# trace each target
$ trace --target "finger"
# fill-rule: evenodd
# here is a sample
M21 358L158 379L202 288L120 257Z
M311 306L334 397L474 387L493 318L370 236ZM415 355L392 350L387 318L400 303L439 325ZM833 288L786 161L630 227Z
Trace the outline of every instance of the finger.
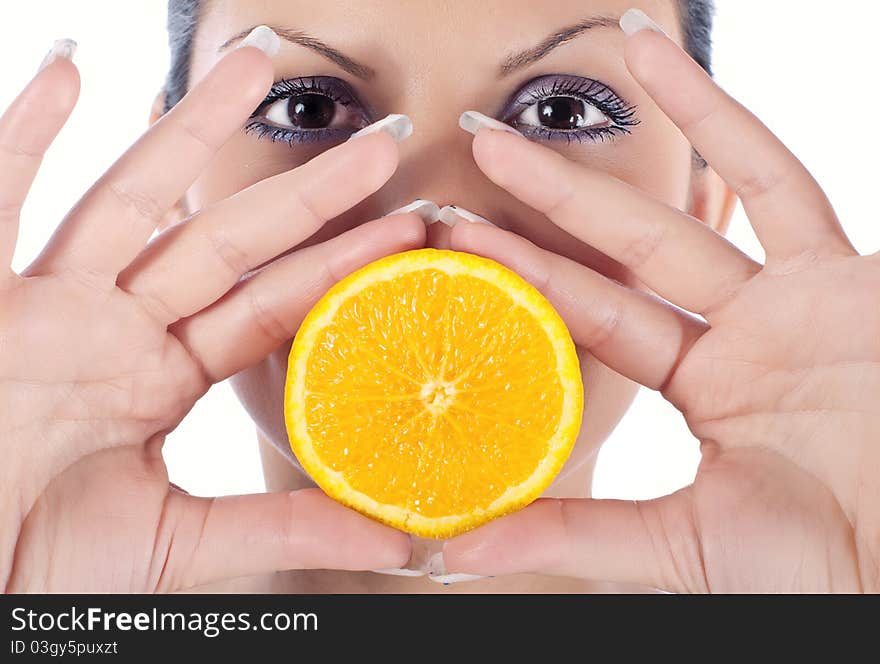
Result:
M218 382L258 362L280 345L294 336L302 320L318 299L337 281L361 266L386 255L424 246L425 228L422 220L413 213L380 219L363 225L325 242L296 252L274 263L240 283L223 298L211 307L174 325L171 330L198 361L206 375L213 382Z
M441 222L434 222L427 226L426 233L426 246L438 249L450 249L450 243L451 227L445 223Z
M661 33L642 29L627 40L625 58L630 72L664 112L682 131L698 151L740 197L758 237L770 258L785 258L807 251L819 253L854 253L825 194L807 170L773 133L745 108L724 92L699 65L671 40Z
M296 569L368 570L387 567L402 567L409 560L411 548L409 536L372 520L334 501L316 488L288 493L261 494L212 498L203 498L172 492L168 496L166 526L159 534L158 549L164 552L164 564L157 567L156 589L161 592L171 592L226 579Z
M68 269L82 269L115 276L140 252L166 212L177 202L223 144L241 128L245 120L261 102L273 79L273 67L266 54L255 48L242 48L228 54L169 112L152 126L92 187L69 213L44 250L28 270L28 274L42 274Z
M160 236L119 276L118 285L141 299L157 318L166 325L195 313L214 302L235 285L244 273L265 263L314 234L324 223L349 209L380 188L395 171L398 161L396 142L383 131L335 146L296 169L264 180L171 228Z
M447 572L493 576L522 573L536 573L640 585L675 592L708 592L708 586L703 569L699 543L690 508L690 489L685 489L675 494L653 501L582 500L576 499L541 499L522 510L446 542L443 549L443 558Z
M704 223L654 199L632 186L606 174L575 163L549 148L501 131L480 131L473 142L474 158L481 169L494 182L528 205L543 213L559 227L629 268L648 286L672 302L691 311L703 313L730 299L762 267Z
M707 330L706 324L645 293L629 289L573 261L537 247L520 236L480 224L458 224L452 229L451 244L453 249L481 255L500 262L515 271L541 291L563 318L576 344L587 350L604 364L630 379L656 390L663 390L693 343Z
M76 103L79 94L80 80L78 70L68 58L60 57L39 72L0 118L0 270L5 271L11 264L17 237L20 212L46 151L66 122Z

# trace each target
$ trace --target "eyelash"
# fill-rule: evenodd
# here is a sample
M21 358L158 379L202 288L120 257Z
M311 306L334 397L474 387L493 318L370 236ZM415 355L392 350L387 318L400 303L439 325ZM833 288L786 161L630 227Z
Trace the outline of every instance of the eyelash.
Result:
M363 105L358 99L347 83L334 77L310 76L282 80L275 82L264 99L251 115L244 129L246 133L275 142L285 143L292 147L297 144L321 142L335 140L344 140L354 132L343 128L294 129L270 124L260 119L260 114L274 102L303 94L320 94L347 108L363 109ZM369 124L369 114L364 111L358 111L365 123Z
M546 75L534 79L521 86L499 115L500 120L514 126L528 138L547 141L564 140L568 142L603 142L631 133L631 128L640 124L636 116L637 107L628 104L606 85L595 80L569 75ZM347 139L354 132L343 128L294 129L267 123L260 119L260 113L274 102L302 94L320 94L345 107L358 109L365 125L370 123L371 114L346 82L334 77L313 76L279 80L275 82L266 97L252 114L244 129L246 133L274 142L286 143L290 147L299 144ZM608 117L612 124L608 126L565 130L539 126L519 124L514 121L525 109L550 97L572 97L592 105Z
M628 104L606 85L594 80L575 76L561 75L546 75L531 80L521 87L507 104L500 115L501 120L510 124L527 137L545 140L559 140L583 142L605 142L618 136L630 134L631 128L640 124L636 116L637 107ZM514 121L525 109L551 97L570 97L578 99L593 106L606 115L613 124L609 126L566 130L555 129L541 126L519 124Z

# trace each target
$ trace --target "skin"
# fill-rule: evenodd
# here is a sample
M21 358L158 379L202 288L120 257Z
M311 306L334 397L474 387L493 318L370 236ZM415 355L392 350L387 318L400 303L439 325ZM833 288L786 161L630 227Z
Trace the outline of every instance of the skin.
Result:
M630 103L638 105L640 125L634 135L607 143L548 144L577 164L592 164L678 208L688 209L722 232L733 209L733 196L711 169L693 170L690 145L630 76L622 59L623 35L618 28L597 28L560 47L532 65L499 78L497 71L505 56L540 43L549 33L593 15L620 16L631 2L556 2L550 15L528 2L481 3L422 4L388 8L386 3L323 2L319 7L293 2L213 2L199 24L191 74L197 81L217 60L217 48L232 36L260 24L303 30L322 39L375 70L375 78L365 83L309 49L285 42L275 60L276 79L313 75L337 76L353 85L364 101L377 109L376 119L391 111L411 116L416 132L401 145L401 166L382 189L359 206L331 221L301 246L321 241L418 198L467 208L549 250L589 266L620 281L638 286L635 276L495 185L479 171L471 153L470 136L459 129L455 120L462 110L473 109L492 115L525 82L543 74L568 73L603 81ZM290 450L282 414L282 397L290 345L288 341L264 361L235 376L233 386L257 426L268 489L276 490L314 487ZM582 347L579 352L586 391L586 418L574 451L562 472L545 496L588 497L597 452L633 400L638 385L607 368ZM187 193L183 212L200 209L257 181L300 165L326 146L272 144L244 135L231 139ZM284 588L376 592L419 592L443 590L421 580L322 572L293 575L283 581ZM594 590L594 586L550 579L520 578L472 584L466 590ZM641 4L676 35L678 20L672 1ZM427 246L449 248L449 229L440 224L428 228ZM437 543L419 541L411 568L423 562L425 551L439 551ZM437 169L436 154L443 154L444 169ZM473 71L464 83L455 72ZM423 76L432 71L430 86ZM393 42L394 49L377 47ZM466 13L474 21L460 21Z
M346 143L298 168L310 155L243 136L239 129L275 77L339 72L299 47L285 45L273 63L252 47L235 51L215 66L216 44L253 25L299 18L289 2L246 3L216 2L200 31L192 94L152 128L73 209L39 258L20 276L9 271L19 208L41 157L74 105L79 79L71 63L59 60L39 74L0 122L0 267L0 339L15 351L0 354L0 403L15 403L0 423L6 464L0 470L0 577L6 590L181 590L242 576L242 589L347 590L437 590L424 581L332 572L268 573L294 569L364 570L403 566L413 553L410 538L345 509L312 488L214 500L194 497L168 484L161 442L212 383L237 373L236 388L264 436L268 481L284 485L284 438L273 425L286 346L305 312L334 280L376 257L429 243L482 254L508 264L541 289L561 313L581 350L593 412L557 495L446 543L443 554L449 571L496 575L460 590L573 589L571 578L636 584L676 591L880 591L880 320L874 301L880 279L880 258L857 256L816 182L763 125L718 89L670 39L646 31L626 40L619 30L601 30L565 45L521 77L563 71L599 78L637 105L642 123L630 137L598 145L542 145L502 132L481 130L475 139L455 128L454 117L467 107L490 113L514 87L493 80L501 45L518 35L526 48L554 29L582 18L584 2L561 3L553 21L524 2L445 12L365 9L359 17L324 3L299 27L341 45L380 72L373 103L384 111L410 113L418 132L400 147L381 133ZM594 453L632 397L635 382L659 390L682 412L705 453L694 485L662 500L639 503L585 498ZM459 224L445 238L429 235L414 214L363 223L418 197L462 205L501 227ZM769 260L759 266L722 239L734 190L741 197ZM146 245L166 211L199 211ZM671 3L639 3L676 38ZM715 169L692 170L689 145L693 144ZM626 5L596 0L589 9L618 16ZM554 585L542 575L565 577Z

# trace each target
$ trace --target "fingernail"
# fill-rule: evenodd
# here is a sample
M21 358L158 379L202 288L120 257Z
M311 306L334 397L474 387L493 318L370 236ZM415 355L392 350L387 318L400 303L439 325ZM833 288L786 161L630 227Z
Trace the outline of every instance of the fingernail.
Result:
M437 552L429 560L427 566L427 573L430 580L444 585L479 580L487 577L479 575L455 573L451 574L447 573L442 552Z
M55 41L38 68L38 72L44 69L58 58L63 58L71 60L76 51L77 46L77 42L72 39L64 38Z
M624 13L621 17L619 23L621 28L626 35L630 36L642 30L649 30L668 36L657 23L641 10L633 8Z
M371 570L375 573L386 575L409 577L420 577L425 575L425 572L421 570L414 570L402 568L388 568L382 569Z
M428 576L429 580L444 585L451 585L457 583L468 582L488 578L488 577L478 575L462 574L449 574L442 576Z
M439 220L440 213L440 209L438 205L431 201L420 199L416 199L411 203L386 214L385 216L389 216L399 214L414 213L421 217L425 224L429 225Z
M261 50L270 56L276 55L280 47L280 40L277 34L269 27L265 25L261 25L256 27L238 44L237 48L250 47L255 47Z
M481 216L457 206L446 206L439 211L439 221L453 227L462 220L471 223L475 223L487 225L498 228L497 226Z
M408 116L401 114L390 114L384 118L356 132L350 136L349 140L362 136L382 131L387 133L399 143L411 135L413 130L413 124Z
M476 135L480 128L486 128L506 132L521 136L523 135L512 127L476 111L466 111L459 117L459 126L466 131L472 134Z

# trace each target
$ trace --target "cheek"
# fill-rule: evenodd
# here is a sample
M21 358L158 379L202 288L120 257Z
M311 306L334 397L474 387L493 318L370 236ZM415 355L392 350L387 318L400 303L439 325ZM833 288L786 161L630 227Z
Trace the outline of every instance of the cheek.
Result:
M263 180L295 169L337 144L329 143L291 147L287 145L258 139L250 135L243 134L232 138L215 156L197 180L191 185L184 200L187 212L192 213L223 200ZM323 226L317 233L298 245L290 248L280 255L325 241L355 227L367 219L372 219L377 216L368 199ZM260 207L283 205L283 201L261 200L254 212L254 219L259 220Z
M292 342L287 342L274 352L264 361L238 374L229 380L233 389L255 424L258 430L271 445L292 463L300 467L289 446L283 414L283 395L287 369L287 362Z
M620 142L620 149L611 163L602 168L615 177L632 185L643 192L669 205L683 210L687 210L692 176L692 150L690 145L677 127L656 107L646 105L640 116L642 124L633 128L632 140Z
M585 396L583 422L574 449L554 484L545 494L563 497L579 494L587 485L580 476L571 477L585 465L593 461L601 446L611 433L628 409L636 395L640 386L608 368L597 360L586 350L578 347ZM570 478L576 480L574 486L569 482Z
M594 144L549 145L572 161L594 171L599 171L633 186L637 190L666 204L685 211L689 210L692 170L692 151L690 145L678 129L655 107L647 107L640 116L642 124L633 128L633 134L610 142ZM507 196L504 205L504 217L508 227L543 248L576 261L619 282L636 287L642 287L632 274L620 265L551 223L531 209ZM583 223L598 224L613 232L615 219L590 219L588 213ZM596 190L596 196L603 195L601 190Z
M187 202L192 212L228 197L262 180L295 168L305 163L324 149L306 148L291 148L282 144L275 144L243 134L234 137L216 154L207 167L189 189L187 196Z

